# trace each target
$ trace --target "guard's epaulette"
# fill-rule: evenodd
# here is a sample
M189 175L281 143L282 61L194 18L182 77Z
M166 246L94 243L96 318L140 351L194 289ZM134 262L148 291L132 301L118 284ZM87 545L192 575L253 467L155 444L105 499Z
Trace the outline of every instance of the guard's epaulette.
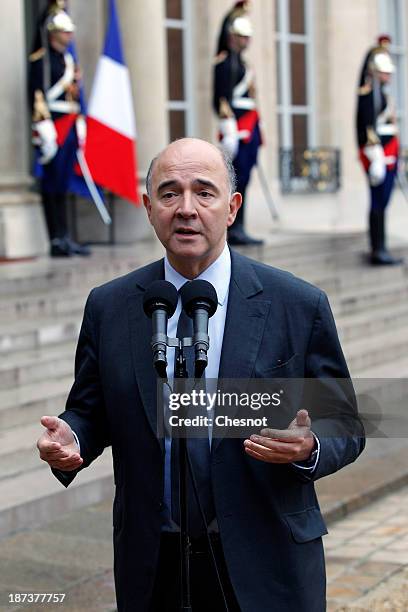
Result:
M364 96L370 94L372 91L372 86L370 83L366 83L358 89L358 93L360 96Z
M44 57L45 53L46 53L45 48L42 47L37 50L29 55L29 61L32 62L38 61L40 59Z
M216 65L223 62L227 57L228 56L228 52L226 51L221 51L214 59L214 65Z

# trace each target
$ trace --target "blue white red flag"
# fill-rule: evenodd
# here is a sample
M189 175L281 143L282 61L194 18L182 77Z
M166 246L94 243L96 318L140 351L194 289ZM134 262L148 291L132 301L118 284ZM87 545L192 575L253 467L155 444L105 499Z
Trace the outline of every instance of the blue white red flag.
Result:
M136 151L136 129L129 72L124 60L118 16L114 0L110 0L109 20L103 52L98 63L88 106L87 127L87 135L85 149L85 157L94 181L111 192L138 205L140 201L138 190Z

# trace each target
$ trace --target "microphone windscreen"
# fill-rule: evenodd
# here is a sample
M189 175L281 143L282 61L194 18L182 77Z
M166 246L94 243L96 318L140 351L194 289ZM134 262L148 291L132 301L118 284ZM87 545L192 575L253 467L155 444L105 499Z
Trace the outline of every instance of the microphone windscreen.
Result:
M213 316L218 306L218 300L216 291L213 285L206 280L198 279L185 283L180 290L180 292L183 308L188 316L192 317L194 308L199 302L201 306L205 304L209 317Z
M168 281L164 280L158 280L151 283L144 294L143 301L143 306L145 314L150 318L157 307L165 308L169 318L173 315L176 309L178 300L178 292L174 285Z

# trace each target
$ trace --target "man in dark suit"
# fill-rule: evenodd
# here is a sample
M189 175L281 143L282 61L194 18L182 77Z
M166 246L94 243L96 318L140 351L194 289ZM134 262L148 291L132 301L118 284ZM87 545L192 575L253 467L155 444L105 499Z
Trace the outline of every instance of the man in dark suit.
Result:
M348 380L348 373L326 296L318 289L288 274L229 251L226 245L226 228L233 223L242 196L235 191L232 165L216 147L198 139L183 139L169 145L152 163L147 178L147 194L143 199L150 221L166 250L165 258L93 290L88 298L76 358L76 374L65 412L59 417L42 417L42 423L47 429L37 443L41 455L65 487L110 444L112 448L116 489L113 512L116 592L119 612L179 610L177 526L169 516L168 489L168 444L157 437L156 376L150 359L152 327L141 306L146 288L155 280L167 278L179 289L185 281L199 277L213 282L218 295L218 308L209 325L210 344L207 378L328 378L334 387L338 412L329 404L311 421L307 410L296 410L287 430L256 432L248 439L212 438L209 472L214 516L210 516L212 541L229 611L256 612L263 610L319 612L325 610L325 567L321 535L327 533L312 483L354 461L364 447L364 434L357 415L352 395L345 394L337 379ZM206 537L192 537L192 603L193 611L226 610L214 573ZM181 305L169 321L169 336L174 336Z

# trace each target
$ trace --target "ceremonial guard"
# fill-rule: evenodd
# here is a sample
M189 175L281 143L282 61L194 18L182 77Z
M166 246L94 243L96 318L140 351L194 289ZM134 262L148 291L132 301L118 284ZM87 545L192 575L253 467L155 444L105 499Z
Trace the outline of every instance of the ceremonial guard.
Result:
M242 195L243 201L234 223L228 231L228 242L232 245L259 245L264 241L249 237L244 228L245 198L252 168L257 162L258 149L261 143L261 135L259 125L259 118L255 100L254 74L242 57L242 52L248 47L252 34L252 25L247 14L248 2L237 2L233 9L224 19L219 38L214 73L214 88L213 105L219 119L219 136L223 147L231 157L237 176L237 189Z
M391 197L397 171L399 147L398 130L394 105L388 91L388 87L392 74L395 70L390 54L384 45L380 45L372 50L366 61L366 66L363 70L364 81L358 91L357 125L357 135L361 161L368 177L371 199L369 218L369 233L371 249L371 264L376 265L391 265L400 264L403 260L392 257L386 248L385 233L385 211Z
M33 133L33 143L36 148L36 175L40 178L42 202L50 241L50 255L56 257L67 257L73 255L86 255L90 253L89 248L75 243L68 234L67 221L67 193L76 161L76 152L79 146L84 146L86 135L86 124L82 112L80 88L80 70L69 49L75 27L69 15L63 10L64 2L52 2L40 21L40 27L37 38L36 48L29 58L29 92L32 111Z

